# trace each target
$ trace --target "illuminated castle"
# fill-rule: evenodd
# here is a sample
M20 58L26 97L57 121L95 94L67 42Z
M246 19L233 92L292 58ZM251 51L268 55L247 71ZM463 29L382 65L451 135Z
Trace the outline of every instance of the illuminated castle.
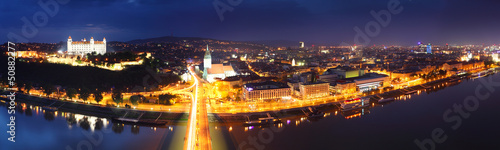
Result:
M67 50L68 54L73 54L77 55L86 54L94 52L96 52L96 54L105 54L106 52L106 40L107 39L103 38L103 41L94 41L93 37L91 37L90 41L86 41L85 37L82 41L72 41L72 39L70 35L67 42Z

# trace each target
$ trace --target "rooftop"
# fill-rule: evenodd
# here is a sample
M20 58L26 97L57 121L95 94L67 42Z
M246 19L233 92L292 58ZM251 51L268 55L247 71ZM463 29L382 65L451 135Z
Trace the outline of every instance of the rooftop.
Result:
M287 84L279 82L267 81L263 82L257 83L249 83L244 85L244 87L248 89L249 91L252 90L260 90L275 89L286 88L290 88Z

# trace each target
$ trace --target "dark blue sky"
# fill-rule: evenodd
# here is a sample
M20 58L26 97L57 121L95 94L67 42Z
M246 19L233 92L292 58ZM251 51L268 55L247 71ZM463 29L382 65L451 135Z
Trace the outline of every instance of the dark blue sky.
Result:
M32 37L23 36L22 31L23 22L21 18L25 17L32 22L34 14L44 9L34 0L0 1L0 32L1 36L0 41L7 41L9 31L32 42L54 42L65 41L70 34L74 39L88 38L92 36L100 40L104 37L109 41L126 41L136 39L169 36L172 32L174 36L204 37L227 40L291 40L310 41L333 44L344 42L352 44L356 33L353 28L357 26L363 29L368 22L376 20L370 15L370 11L386 10L389 0L244 0L236 6L232 6L225 0L217 0L232 7L233 11L224 13L224 21L220 20L213 5L214 0L81 0L71 0L66 4L59 6L59 10L52 18L50 15L46 25L37 27L38 32ZM371 38L370 44L389 44L407 45L414 44L419 41L441 44L447 43L454 44L500 44L500 20L498 16L500 12L500 1L492 0L400 0L403 10L400 14L392 15L391 21L387 27L382 27L380 34Z

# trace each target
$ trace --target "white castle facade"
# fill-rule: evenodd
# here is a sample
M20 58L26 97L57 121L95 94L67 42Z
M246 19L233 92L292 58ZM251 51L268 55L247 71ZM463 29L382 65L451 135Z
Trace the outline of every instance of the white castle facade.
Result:
M96 54L105 54L106 52L106 39L104 38L103 37L103 41L94 41L93 37L91 37L90 41L87 41L85 38L81 41L72 41L72 39L70 35L67 42L67 50L68 54L80 55L96 52Z

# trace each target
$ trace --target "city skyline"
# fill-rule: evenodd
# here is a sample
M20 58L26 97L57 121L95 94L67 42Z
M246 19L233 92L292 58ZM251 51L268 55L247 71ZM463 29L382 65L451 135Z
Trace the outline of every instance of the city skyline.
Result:
M58 10L52 14L48 13L48 19L46 24L37 28L38 32L32 37L25 37L20 41L29 42L56 43L71 35L75 37L107 37L113 41L125 41L166 36L189 37L198 37L237 41L280 40L303 41L307 43L321 43L334 45L343 43L354 44L357 33L354 28L364 29L369 22L378 20L370 12L378 13L387 9L389 3L399 3L400 13L392 14L386 26L381 26L380 32L371 38L367 45L401 45L405 46L414 45L419 41L441 45L448 44L499 44L500 29L496 28L500 23L490 16L500 11L494 7L500 2L485 1L467 2L463 0L457 1L409 1L405 0L395 1L373 1L353 2L325 1L305 2L307 1L276 1L256 2L244 1L232 5L222 1L191 1L187 2L169 1L164 2L140 1L117 2L113 1L90 1L86 2L74 1L58 5ZM2 2L11 5L18 5L18 8L4 7L4 12L0 18L11 22L1 24L3 36L0 41L7 42L10 33L22 36L23 17L27 17L29 22L33 22L32 17L39 11L44 12L44 8L35 2ZM232 12L228 10L218 14L217 8L222 9L231 8ZM47 7L54 10L52 6ZM37 8L30 10L26 8Z
M497 114L500 94L500 21L494 17L500 13L500 1L482 0L264 0L257 1L241 0L47 0L18 0L14 1L0 1L0 35L0 49L6 50L0 55L0 78L0 108L6 109L0 115L3 124L0 149L47 149L202 150L218 150L255 149L264 150L345 149L349 150L384 149L417 149L424 150L447 149L500 149L495 135L499 134Z

